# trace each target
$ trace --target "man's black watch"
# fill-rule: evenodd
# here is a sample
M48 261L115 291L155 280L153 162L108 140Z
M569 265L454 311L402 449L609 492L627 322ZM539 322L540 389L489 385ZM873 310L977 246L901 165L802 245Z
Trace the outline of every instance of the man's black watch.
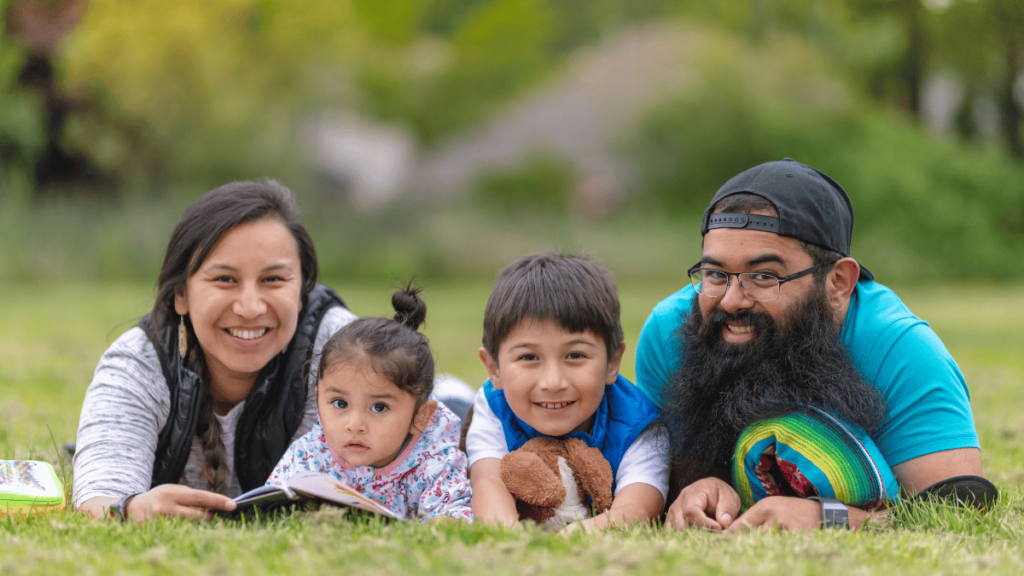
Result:
M813 496L806 499L816 501L820 503L822 508L822 518L821 523L822 528L849 528L849 520L848 507L837 499L817 496Z

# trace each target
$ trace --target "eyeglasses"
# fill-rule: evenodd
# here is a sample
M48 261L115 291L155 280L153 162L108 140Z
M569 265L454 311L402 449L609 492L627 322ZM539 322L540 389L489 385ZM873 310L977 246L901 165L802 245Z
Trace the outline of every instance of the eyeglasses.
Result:
M748 272L740 273L728 272L717 269L700 267L699 263L686 271L696 292L703 296L715 298L724 296L729 288L731 276L736 276L741 290L747 298L757 301L774 301L780 297L780 286L784 283L807 275L829 263L823 262L806 269L784 277L779 277L773 274L765 272Z

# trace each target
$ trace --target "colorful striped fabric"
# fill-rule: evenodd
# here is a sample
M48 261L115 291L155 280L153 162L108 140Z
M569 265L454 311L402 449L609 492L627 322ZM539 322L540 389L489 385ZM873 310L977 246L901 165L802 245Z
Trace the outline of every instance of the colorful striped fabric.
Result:
M818 496L835 498L848 505L860 508L875 509L899 498L899 486L891 470L868 434L858 426L847 424L819 409L809 408L807 412L794 413L757 422L746 429L739 438L733 460L733 480L744 510L766 496L781 495L801 497Z

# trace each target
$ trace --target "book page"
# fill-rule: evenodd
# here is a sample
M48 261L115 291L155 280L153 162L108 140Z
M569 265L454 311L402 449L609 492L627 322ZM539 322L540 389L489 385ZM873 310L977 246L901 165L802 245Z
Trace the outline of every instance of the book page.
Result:
M286 488L279 487L274 485L264 485L248 491L234 498L234 502L240 507L250 506L256 504L273 502L290 500L294 500L299 497Z
M318 472L305 471L294 475L287 480L288 486L297 493L366 510L396 519L405 519L404 515L388 509L382 504L363 495L351 487Z

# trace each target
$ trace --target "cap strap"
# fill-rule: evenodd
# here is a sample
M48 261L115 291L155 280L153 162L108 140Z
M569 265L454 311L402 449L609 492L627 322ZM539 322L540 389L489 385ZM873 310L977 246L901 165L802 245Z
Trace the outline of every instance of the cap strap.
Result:
M716 228L743 228L771 232L777 234L779 233L779 218L775 217L755 214L739 213L729 213L726 212L713 214L709 217L708 226L708 230Z

